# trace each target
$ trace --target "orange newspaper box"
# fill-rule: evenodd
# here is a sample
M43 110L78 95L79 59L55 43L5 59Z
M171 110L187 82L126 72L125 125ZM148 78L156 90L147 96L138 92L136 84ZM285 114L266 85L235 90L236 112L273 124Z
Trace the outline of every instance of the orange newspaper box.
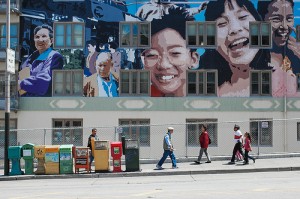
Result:
M89 160L90 154L91 151L90 151L89 147L75 147L75 145L72 149L73 155L75 162L74 166L75 168L75 173L79 173L79 169L84 169L88 172L90 173L91 172L90 168L90 164Z
M111 142L111 155L113 159L113 172L119 172L123 171L121 169L121 165L122 149L122 142Z

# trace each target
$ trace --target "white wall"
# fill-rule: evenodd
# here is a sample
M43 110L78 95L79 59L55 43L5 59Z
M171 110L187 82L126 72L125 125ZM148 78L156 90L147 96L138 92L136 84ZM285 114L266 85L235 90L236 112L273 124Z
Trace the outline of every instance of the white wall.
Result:
M175 129L173 136L174 147L176 148L176 156L180 157L189 156L197 156L199 151L199 147L190 147L186 151L186 132L185 127L186 119L218 119L218 146L209 148L210 155L231 155L233 147L233 127L235 123L222 123L226 121L239 121L242 133L249 131L249 119L268 118L274 119L283 118L282 112L199 112L188 112L142 111L121 111L117 112L107 111L88 111L84 112L76 111L49 111L45 112L41 111L20 111L18 114L18 129L52 128L52 119L61 119L65 118L72 119L83 119L83 127L109 127L118 126L119 119L150 119L151 129L151 141L150 139L151 147L141 147L140 152L141 158L146 157L157 158L161 157L163 151L162 146L162 140L164 135L167 131L167 126L172 125ZM273 147L260 147L260 153L284 152L284 122L273 122ZM21 144L29 142L33 142L43 139L44 134L39 129L26 134L23 133L17 136ZM298 142L295 141L295 135L296 124L288 125L288 133L287 138L288 144L287 151L299 151ZM115 136L113 128L106 130L101 128L99 133L100 138L114 140ZM83 137L83 144L84 146L90 133L90 129L88 128ZM47 144L51 144L51 135L49 132L46 137ZM290 117L296 117L297 113L288 115ZM257 148L254 147L253 153L258 153ZM159 125L166 124L165 126L154 126Z

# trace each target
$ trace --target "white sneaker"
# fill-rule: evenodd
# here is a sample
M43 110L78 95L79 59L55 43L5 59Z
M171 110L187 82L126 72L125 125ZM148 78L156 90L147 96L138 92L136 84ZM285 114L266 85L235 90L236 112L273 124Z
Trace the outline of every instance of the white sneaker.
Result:
M157 164L156 167L158 170L162 170L163 168Z

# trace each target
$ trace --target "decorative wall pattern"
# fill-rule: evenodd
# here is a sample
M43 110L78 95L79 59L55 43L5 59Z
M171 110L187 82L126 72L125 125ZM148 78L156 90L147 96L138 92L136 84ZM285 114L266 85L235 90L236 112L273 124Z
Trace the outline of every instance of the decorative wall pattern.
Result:
M291 0L254 1L244 0L219 0L206 2L193 0L189 1L143 0L139 1L103 0L69 1L37 0L22 0L22 15L20 27L21 55L22 63L20 67L19 92L20 96L52 96L52 70L79 69L84 70L83 92L85 97L118 97L119 81L119 69L146 69L151 71L151 95L157 97L171 96L182 97L187 95L187 70L208 69L217 69L218 75L217 97L250 97L250 69L272 70L272 97L279 97L299 97L296 74L300 72L300 47L295 38L295 28L299 21L298 11L300 4ZM119 47L119 24L123 21L151 21L151 49L125 49ZM52 49L53 43L53 22L85 22L85 49ZM216 21L217 37L217 45L215 49L190 49L186 44L186 21ZM272 49L251 48L249 44L249 23L254 21L270 21L272 28Z

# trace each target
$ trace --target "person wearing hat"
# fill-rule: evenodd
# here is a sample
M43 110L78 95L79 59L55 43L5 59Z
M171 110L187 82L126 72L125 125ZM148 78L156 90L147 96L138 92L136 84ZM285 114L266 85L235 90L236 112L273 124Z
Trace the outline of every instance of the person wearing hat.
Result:
M89 136L88 141L87 147L89 147L91 151L90 156L90 165L91 165L94 159L94 157L92 151L93 151L92 148L91 139L94 138L96 139L97 137L96 133L97 135L97 130L98 129L94 128L93 127L91 135Z
M172 168L174 169L178 168L176 163L176 159L173 150L174 152L174 150L171 138L171 134L173 133L174 129L173 127L168 127L168 131L166 135L164 137L163 141L163 145L164 151L163 156L160 160L156 166L156 168L160 170L162 169L162 165L168 156L171 158L172 164Z
M201 127L201 133L199 137L200 148L199 155L197 161L193 161L197 164L201 164L201 159L203 155L204 152L207 158L206 164L207 163L211 163L211 160L209 155L207 151L207 150L209 143L209 136L207 130L207 126L206 124L202 124Z
M233 154L231 160L228 164L235 164L235 156L238 150L240 153L243 157L244 159L244 154L242 148L242 134L240 130L239 131L240 127L239 125L235 125L234 128L234 139L235 145L233 150Z

